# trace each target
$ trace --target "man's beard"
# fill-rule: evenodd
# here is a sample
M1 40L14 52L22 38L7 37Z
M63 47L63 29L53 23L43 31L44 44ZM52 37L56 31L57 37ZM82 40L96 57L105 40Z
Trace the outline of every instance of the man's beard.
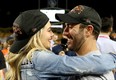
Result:
M73 45L71 50L78 52L84 43L86 41L84 36L83 33L84 32L81 32L77 34L74 36L79 36L77 37L73 37Z

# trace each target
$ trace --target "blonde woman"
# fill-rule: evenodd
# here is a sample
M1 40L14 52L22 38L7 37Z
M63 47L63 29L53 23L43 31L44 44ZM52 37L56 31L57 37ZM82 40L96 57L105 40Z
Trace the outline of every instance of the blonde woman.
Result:
M62 56L56 55L52 52L50 50L51 41L53 36L54 35L52 31L50 22L47 16L38 10L29 10L21 13L15 20L13 24L13 30L15 34L15 39L16 39L10 49L11 52L14 53L19 53L17 54L9 60L10 69L9 70L6 75L6 80L46 80L50 79L55 80L62 80L64 79L63 75L81 74L85 73L87 74L92 73L101 74L107 71L111 70L116 67L115 66L113 61L112 56L98 56L100 57L93 56L90 58L86 57L79 57L75 56L75 57ZM86 61L88 60L91 60L91 58L95 61L91 62ZM107 63L103 63L104 60L110 61ZM105 67L108 65L113 65L109 67Z

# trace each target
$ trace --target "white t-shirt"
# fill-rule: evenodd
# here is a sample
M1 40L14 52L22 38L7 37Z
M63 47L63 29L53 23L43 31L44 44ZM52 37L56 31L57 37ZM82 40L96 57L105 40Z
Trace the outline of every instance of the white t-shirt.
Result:
M111 40L108 35L106 35L100 34L97 40L97 45L101 53L110 53L108 52L115 53L116 55L116 41Z
M78 80L115 80L114 77L114 73L111 71L110 71L106 73L98 77L99 76L95 77L97 76L89 76L83 77L80 79ZM98 50L90 52L87 54L88 55L92 55L90 54L97 55L101 55L101 52ZM79 56L79 55L78 54L78 56ZM86 56L86 55L85 55L85 56Z

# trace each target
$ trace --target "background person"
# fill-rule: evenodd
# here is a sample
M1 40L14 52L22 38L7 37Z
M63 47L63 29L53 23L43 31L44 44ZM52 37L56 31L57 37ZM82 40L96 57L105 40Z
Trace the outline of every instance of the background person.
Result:
M99 37L98 38L97 43L99 50L100 48L101 53L109 53L110 52L115 54L116 52L116 41L112 41L114 40L110 39L110 35L113 30L113 18L111 15L110 17L106 16L107 17L102 17L102 26ZM105 44L105 48L104 46Z
M116 32L114 31L112 31L110 35L110 39L116 41Z
M111 39L110 40L110 35L113 30L113 17L111 16L104 16L106 17L102 17L102 26L99 37L98 38L97 43L98 47L102 54L112 53L116 54L116 41L115 41ZM116 77L116 73L115 76ZM115 79L116 79L116 78L115 78Z
M5 80L5 73L6 63L5 58L2 52L1 51L0 49L0 78L1 80Z

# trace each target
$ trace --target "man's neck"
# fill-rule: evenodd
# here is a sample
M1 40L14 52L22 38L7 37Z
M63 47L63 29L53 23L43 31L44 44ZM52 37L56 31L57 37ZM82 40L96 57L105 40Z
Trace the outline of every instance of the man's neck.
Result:
M111 32L104 33L106 32L100 32L100 35L108 35L109 37L110 33Z
M97 46L96 43L97 45L96 40L88 40L90 39L86 40L82 47L81 47L79 51L75 52L78 54L76 55L83 56L89 53L90 52L98 50Z

